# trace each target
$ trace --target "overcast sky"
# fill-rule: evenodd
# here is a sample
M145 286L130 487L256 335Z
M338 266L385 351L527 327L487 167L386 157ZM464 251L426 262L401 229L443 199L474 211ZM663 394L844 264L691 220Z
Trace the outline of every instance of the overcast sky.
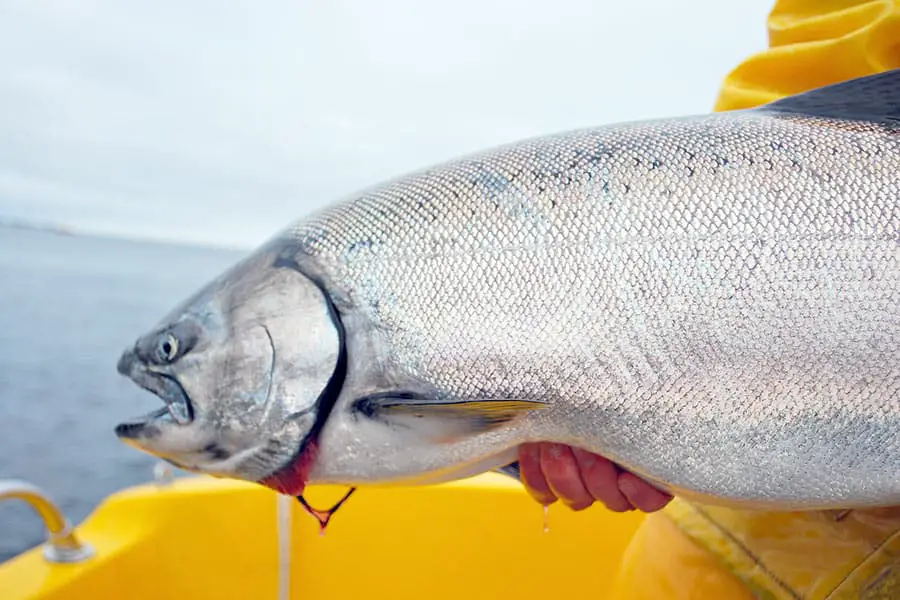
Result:
M723 77L745 57L766 47L765 19L772 0L744 2L647 0L631 3L590 0L452 0L350 0L125 2L121 0L0 0L0 216L63 223L85 231L246 247L256 245L298 217L364 186L469 152L526 137L604 123L710 111Z

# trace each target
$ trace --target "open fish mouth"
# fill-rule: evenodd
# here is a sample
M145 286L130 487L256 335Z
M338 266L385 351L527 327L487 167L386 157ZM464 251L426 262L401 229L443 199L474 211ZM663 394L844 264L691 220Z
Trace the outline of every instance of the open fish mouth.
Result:
M127 352L120 360L118 366L119 373L127 377L140 387L152 393L162 400L166 406L130 420L130 421L121 425L133 428L154 421L167 420L182 426L191 424L194 419L194 409L186 392L177 379L169 375L155 371L140 363L132 352Z
M194 411L191 403L183 388L176 379L166 375L148 372L144 372L144 378L140 381L135 376L131 377L140 387L156 395L166 404L165 408L148 413L156 418L169 414L174 422L180 425L187 425L194 421Z

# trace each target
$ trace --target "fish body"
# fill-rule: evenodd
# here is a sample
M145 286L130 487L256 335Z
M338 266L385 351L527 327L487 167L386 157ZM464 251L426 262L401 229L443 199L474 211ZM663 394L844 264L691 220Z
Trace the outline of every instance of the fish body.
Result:
M306 483L431 483L464 477L510 464L523 441L555 441L591 450L673 493L714 503L780 509L841 508L900 504L900 105L900 70L813 91L752 110L600 127L527 140L433 167L356 194L294 224L172 313L152 335L214 306L229 319L220 297L239 289L241 307L267 302L282 328L293 326L290 288L275 305L265 283L250 289L237 283L249 278L294 277L322 293L301 295L302 314L315 314L320 338L290 342L284 365L300 359L312 371L303 390L267 396L285 424L297 414L313 419L273 446L272 437L234 453L219 474L255 480L297 494ZM291 389L276 358L266 381ZM130 442L159 455L164 442L151 449L140 426ZM129 349L119 369L132 376L136 355ZM190 369L209 370L212 362L197 356ZM244 356L254 355L239 338L231 343ZM207 422L208 439L220 439ZM217 469L181 463L207 473Z

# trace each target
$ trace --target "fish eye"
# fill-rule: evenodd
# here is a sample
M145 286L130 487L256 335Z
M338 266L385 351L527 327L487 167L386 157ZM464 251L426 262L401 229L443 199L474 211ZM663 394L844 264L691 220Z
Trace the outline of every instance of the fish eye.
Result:
M170 333L168 333L160 339L157 349L157 357L161 363L170 363L177 357L179 345L176 337Z

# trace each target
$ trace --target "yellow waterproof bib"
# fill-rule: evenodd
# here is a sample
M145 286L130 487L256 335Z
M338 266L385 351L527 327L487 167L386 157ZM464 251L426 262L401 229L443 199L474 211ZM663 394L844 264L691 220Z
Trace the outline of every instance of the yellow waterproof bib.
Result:
M721 111L752 107L815 88L900 67L900 0L778 0L767 21L770 46L767 50L748 58L727 76L714 109Z
M900 507L870 511L778 513L749 511L700 506L676 498L662 513L650 514L633 539L623 559L613 595L617 600L676 600L693 599L744 600L755 598L778 600L877 600L900 599ZM818 87L900 67L900 0L779 0L768 17L769 49L746 60L727 76L715 107L719 111L748 108Z
M856 599L883 600L900 598L900 508L842 513L825 511L788 513L742 511L693 505L679 500L668 507L665 516L700 548L711 554L757 597L775 600L815 599L844 600ZM729 598L718 594L715 598Z

